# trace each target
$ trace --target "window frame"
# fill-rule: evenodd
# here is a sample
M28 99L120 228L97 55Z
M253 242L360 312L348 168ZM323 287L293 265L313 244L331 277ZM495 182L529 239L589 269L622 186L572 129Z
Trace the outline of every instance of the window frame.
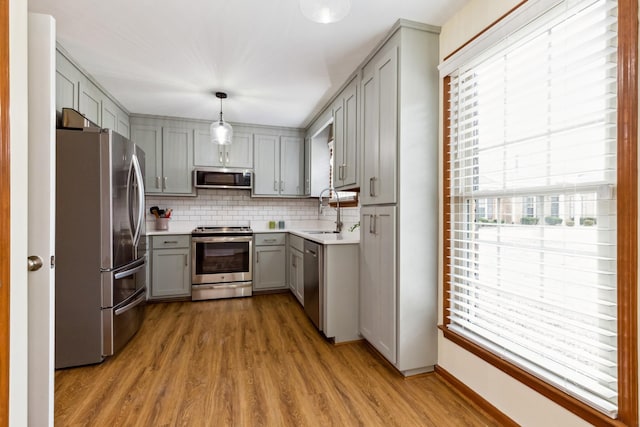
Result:
M442 262L443 291L442 295L443 317L441 327L444 337L587 421L597 425L638 425L638 291L637 287L638 263L638 101L638 0L618 0L617 131L617 236L618 284L617 289L618 311L618 418L614 420L580 401L494 354L483 347L448 329L449 322L447 318L449 285L450 279L446 263ZM442 116L443 142L442 189L443 199L442 226L443 232L442 259L446 260L451 248L448 238L451 220L450 190L448 185L449 169L449 118L447 112L450 99L448 92L450 77L445 75L442 82L443 92ZM448 56L446 60L501 21L528 1L525 0Z

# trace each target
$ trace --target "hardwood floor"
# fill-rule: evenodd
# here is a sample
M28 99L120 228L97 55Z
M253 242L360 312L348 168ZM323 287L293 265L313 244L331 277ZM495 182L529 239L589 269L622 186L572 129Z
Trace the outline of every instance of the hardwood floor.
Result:
M434 373L406 379L394 370L363 341L334 346L315 330L298 303L291 294L274 294L244 298L196 302L177 302L148 305L143 327L123 351L102 364L56 371L55 379L55 426L341 426L498 426L498 423L452 389Z

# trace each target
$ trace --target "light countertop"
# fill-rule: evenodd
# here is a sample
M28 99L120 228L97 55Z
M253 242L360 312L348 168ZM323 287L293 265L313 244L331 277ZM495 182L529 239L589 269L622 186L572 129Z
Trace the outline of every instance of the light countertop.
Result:
M359 244L360 238L360 234L358 228L354 232L344 231L340 233L318 234L310 233L307 231L316 231L314 230L279 229L253 229L254 234L257 233L290 233L311 241L325 245L344 244Z
M294 224L291 228L279 229L274 229L264 228L257 224L253 224L252 229L254 233L290 233L298 236L324 245L345 244L358 244L360 239L360 235L358 227L352 233L346 229L341 233L318 234L308 233L311 231L330 230L328 228L322 227L299 227ZM156 230L153 222L147 222L147 229L146 233L148 236L163 235L190 235L195 227L192 224L175 222L170 224L168 230ZM311 224L303 224L306 226Z

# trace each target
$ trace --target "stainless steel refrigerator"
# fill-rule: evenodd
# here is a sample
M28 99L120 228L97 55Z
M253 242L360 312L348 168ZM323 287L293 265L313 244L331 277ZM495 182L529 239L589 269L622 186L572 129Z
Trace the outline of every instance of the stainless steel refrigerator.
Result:
M84 127L76 129L57 129L56 172L56 246L55 367L62 368L97 363L122 349L142 325L146 297L146 266L144 184L144 152L128 139L110 130L93 127Z

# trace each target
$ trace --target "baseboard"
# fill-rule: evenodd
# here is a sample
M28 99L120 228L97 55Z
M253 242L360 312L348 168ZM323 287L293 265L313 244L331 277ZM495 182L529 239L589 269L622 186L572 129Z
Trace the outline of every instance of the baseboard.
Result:
M435 373L452 386L455 390L478 406L503 426L516 427L520 425L514 421L469 387L442 367L436 364L435 369Z

